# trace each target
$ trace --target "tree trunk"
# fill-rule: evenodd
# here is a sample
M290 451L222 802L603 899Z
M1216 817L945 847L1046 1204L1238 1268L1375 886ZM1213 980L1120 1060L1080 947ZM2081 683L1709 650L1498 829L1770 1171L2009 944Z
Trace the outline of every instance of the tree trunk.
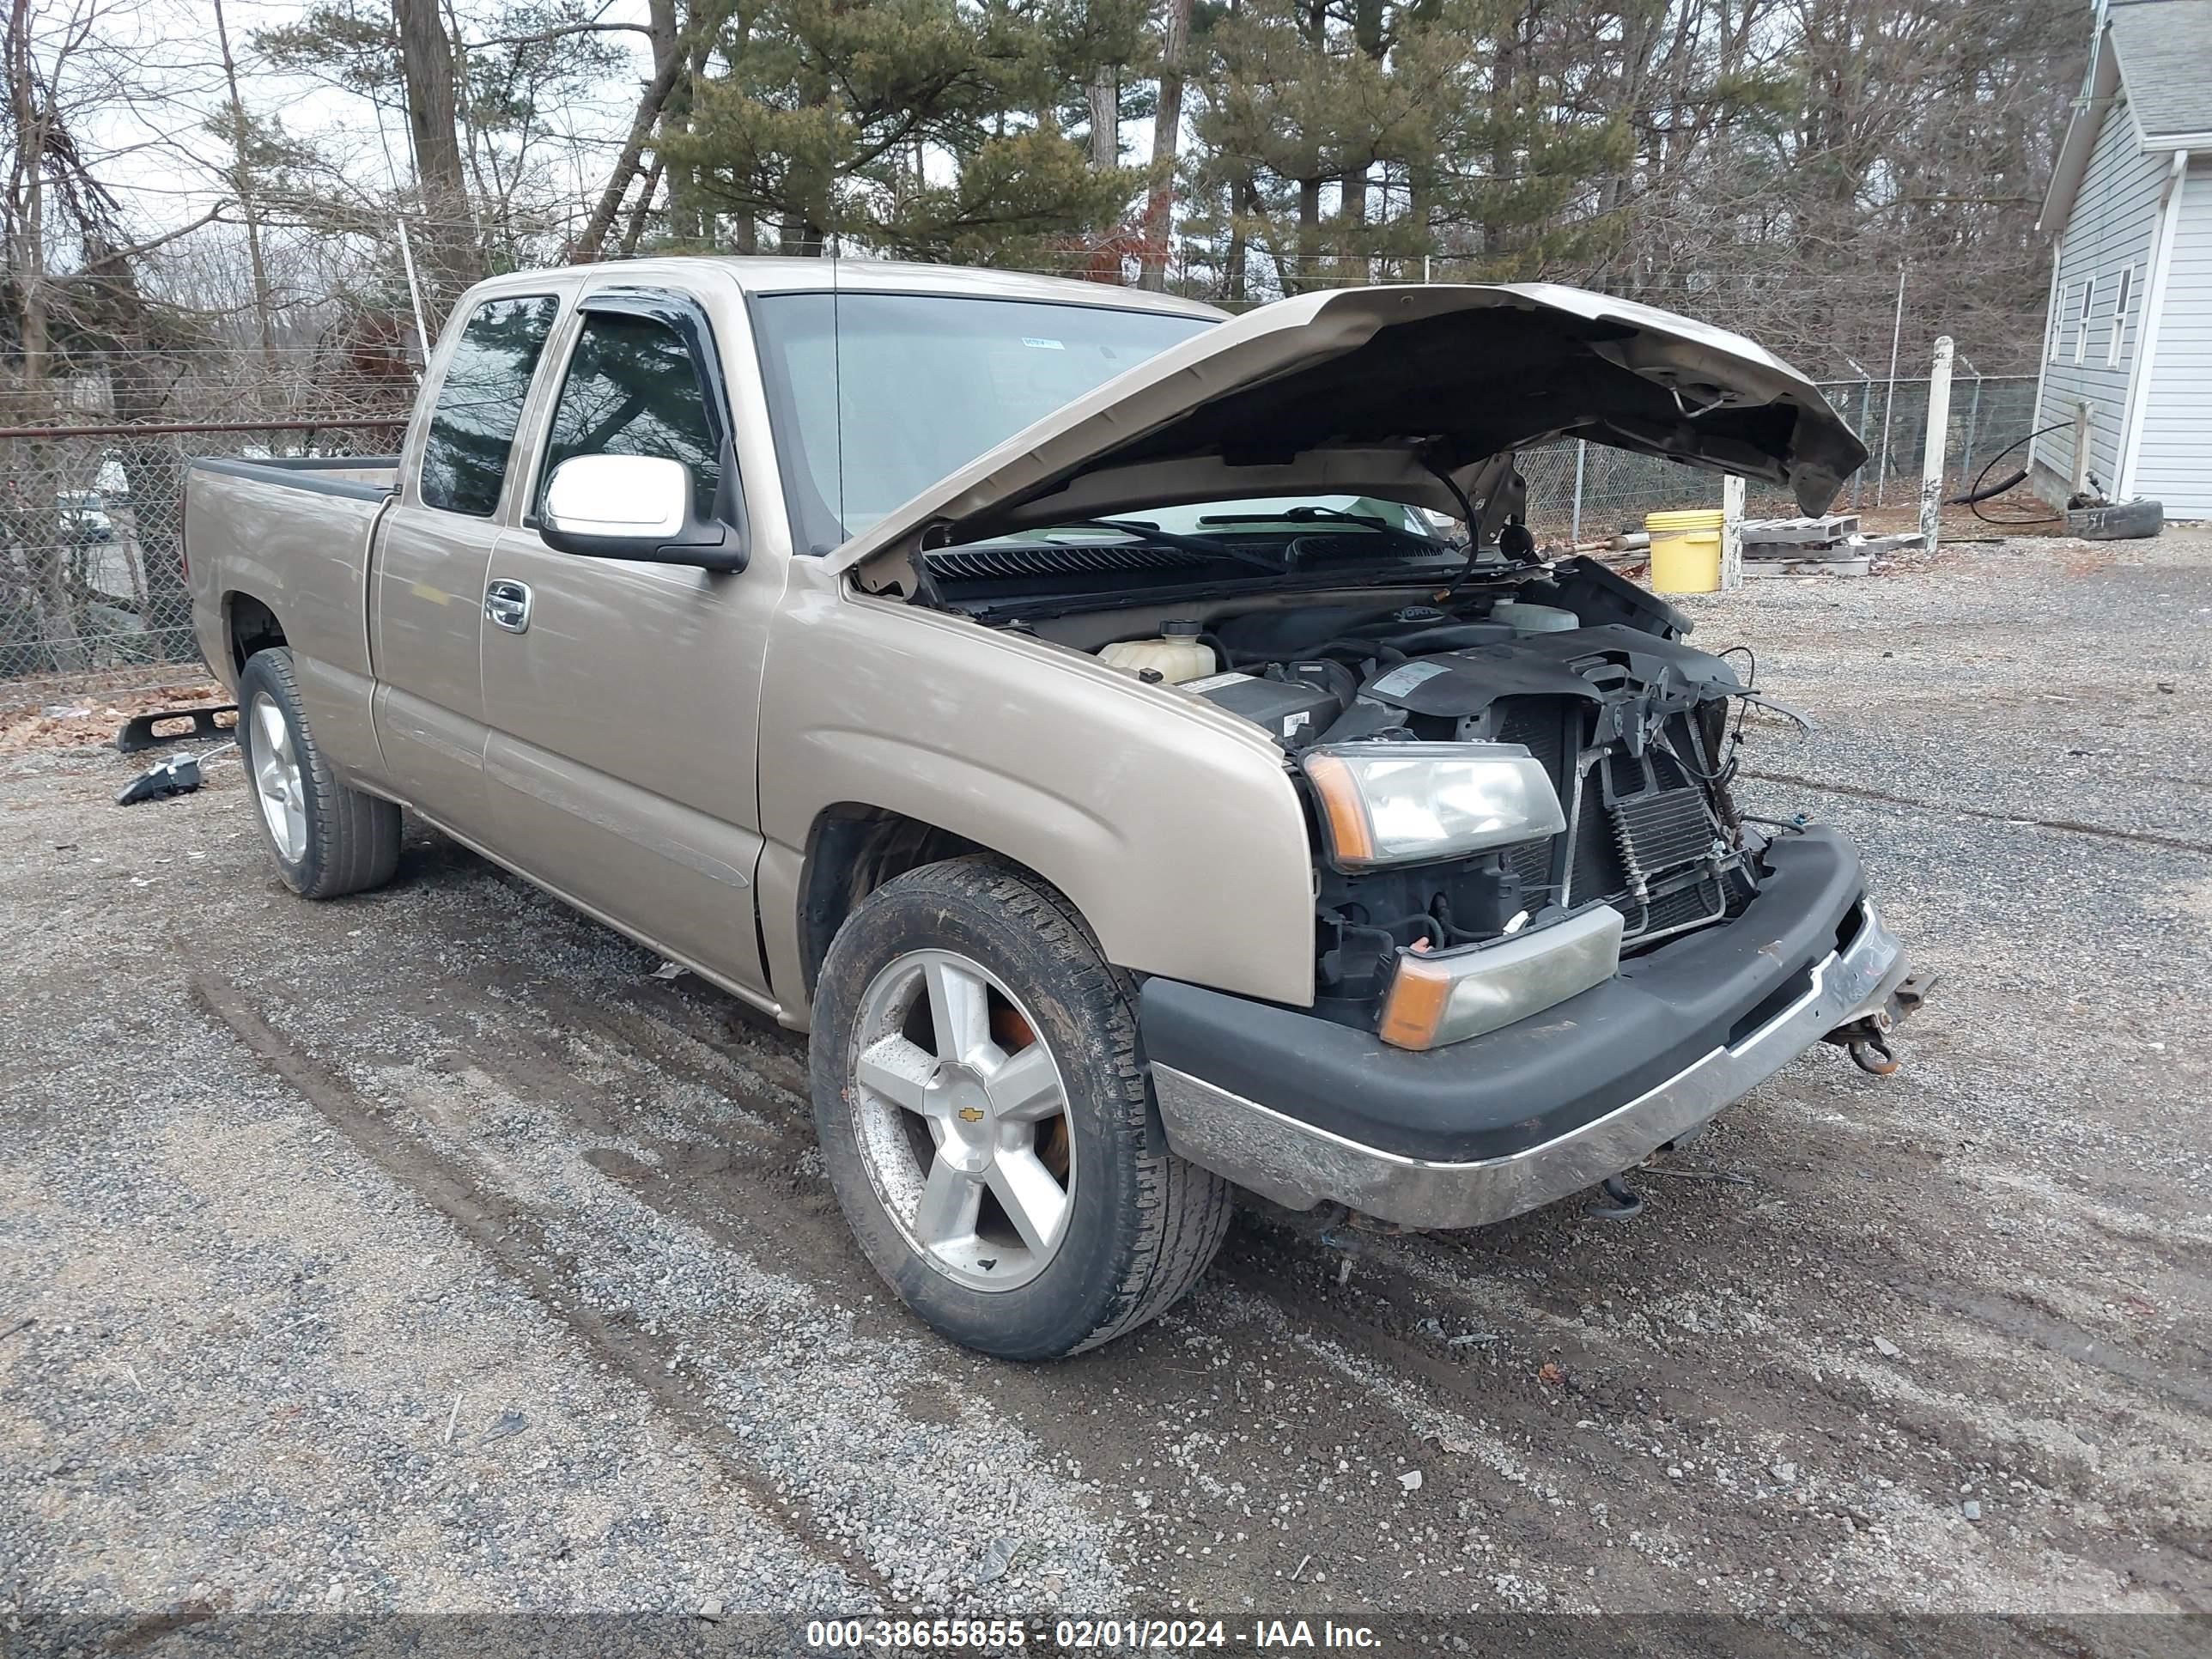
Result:
M1322 233L1320 204L1322 180L1318 178L1298 179L1298 213L1297 228L1296 292L1319 283ZM1292 291L1292 279L1285 282L1285 292Z
M1119 76L1116 65L1103 62L1093 68L1087 92L1090 125L1089 157L1091 167L1103 172L1111 169L1119 163Z
M823 256L825 234L822 228L808 222L801 210L786 210L780 224L778 253L787 256L817 258Z
M632 178L636 174L646 143L685 63L683 55L677 52L659 64L653 78L642 93L626 142L591 216L569 248L570 264L591 263L599 258Z
M1231 187L1231 231L1224 262L1224 296L1231 304L1242 304L1246 300L1248 281L1249 219L1257 209L1257 186L1249 171L1238 174Z
M438 0L392 0L417 182L429 247L434 311L441 297L448 304L483 273L471 214L463 158L457 131L458 95L451 40L446 32ZM434 331L440 319L434 314L429 320Z
M213 18L224 73L233 136L232 187L238 198L245 226L258 339L264 385L256 390L265 395L273 382L273 339L274 301L264 257L256 186L250 160L250 130L240 88L238 70L229 42L222 0L212 0Z
M690 188L681 168L668 173L668 228L671 239L680 246L696 246L701 240L701 222L696 191ZM675 0L648 0L647 15L654 77L657 81L671 61L684 51ZM658 116L662 132L680 131L688 127L692 76L678 75ZM625 232L625 254L635 246L635 234ZM648 170L648 177L662 170L657 155L653 167Z
M621 258L627 258L634 257L657 189L665 170L657 155L646 172L637 201L633 209L620 245Z
M1370 161L1364 155L1356 164L1346 167L1340 178L1340 203L1339 215L1338 258L1346 268L1340 275L1353 275L1352 262L1360 261L1356 275L1363 281L1369 276L1364 262ZM1386 49L1382 0L1355 0L1352 11L1353 40L1358 50L1372 63L1382 64Z
M1192 0L1168 0L1163 34L1162 64L1153 141L1151 181L1145 213L1140 284L1157 292L1164 289L1171 233L1175 173L1178 159L1184 79L1184 63L1189 33Z

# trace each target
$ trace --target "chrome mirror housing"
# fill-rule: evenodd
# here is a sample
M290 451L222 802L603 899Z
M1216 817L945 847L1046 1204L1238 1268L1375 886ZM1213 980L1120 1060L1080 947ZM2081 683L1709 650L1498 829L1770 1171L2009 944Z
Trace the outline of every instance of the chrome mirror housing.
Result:
M590 454L573 457L556 466L547 485L543 517L547 527L567 536L673 537L682 531L688 515L691 488L689 470L682 463L667 458L615 454Z
M547 482L538 527L542 539L555 550L585 556L689 565L715 570L741 570L746 559L743 538L726 524L696 520L692 510L693 483L688 466L665 457L599 453L574 456L558 464Z

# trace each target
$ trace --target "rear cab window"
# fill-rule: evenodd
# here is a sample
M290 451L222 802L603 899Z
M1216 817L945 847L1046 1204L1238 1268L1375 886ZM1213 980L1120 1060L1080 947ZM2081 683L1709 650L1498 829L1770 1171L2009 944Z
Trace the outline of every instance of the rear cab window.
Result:
M420 473L420 494L425 506L475 517L489 518L495 512L531 384L560 305L554 295L495 296L480 302L471 313L444 374L427 431Z

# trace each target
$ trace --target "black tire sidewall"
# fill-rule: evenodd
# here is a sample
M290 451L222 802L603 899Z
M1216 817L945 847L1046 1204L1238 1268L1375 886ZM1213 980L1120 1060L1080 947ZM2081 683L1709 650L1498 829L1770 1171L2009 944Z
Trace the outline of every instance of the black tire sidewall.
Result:
M1052 1358L1072 1352L1115 1317L1123 1301L1140 1237L1136 1160L1145 1155L1145 1085L1116 1058L1127 1050L1115 1024L1133 1018L1114 977L1086 937L1070 929L1041 930L1020 904L1007 905L1006 886L1037 890L1018 875L980 860L957 860L910 872L881 887L849 917L830 948L817 987L810 1050L811 1093L825 1168L864 1255L904 1302L934 1328L959 1343L1005 1358ZM981 964L1021 1001L1050 1050L1067 1093L1075 1179L1073 1214L1058 1251L1039 1276L1012 1290L983 1292L958 1285L910 1244L885 1210L864 1161L846 1092L854 1025L864 992L878 971L898 957L925 949L951 950Z
M287 887L303 896L316 893L323 884L329 849L328 827L324 821L324 803L328 796L328 779L319 776L322 763L300 706L289 649L275 647L254 653L241 672L238 686L240 747L246 775L248 804L261 836ZM304 850L299 861L289 860L277 844L263 812L255 774L255 747L258 741L254 718L255 702L265 693L286 724L302 775Z

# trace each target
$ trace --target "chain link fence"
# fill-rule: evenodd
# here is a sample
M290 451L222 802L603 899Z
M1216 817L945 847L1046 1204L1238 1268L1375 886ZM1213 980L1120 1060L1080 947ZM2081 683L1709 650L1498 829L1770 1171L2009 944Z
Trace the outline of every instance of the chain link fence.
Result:
M58 688L95 678L117 682L118 672L143 669L150 683L169 668L197 662L183 562L183 487L188 460L197 455L258 458L390 453L402 429L396 420L337 419L328 422L222 422L70 427L0 433L0 683L50 678Z
M1528 484L1530 526L1542 543L1564 546L1637 530L1648 512L1721 505L1721 477L1676 463L1591 444L1568 442L1524 452L1519 464ZM1929 379L1924 377L1825 382L1823 394L1868 445L1870 459L1845 485L1831 511L1863 513L1891 508L1917 510L1927 426ZM1993 476L2025 464L2025 441L2035 424L2036 376L1954 376L1946 436L1944 494L1963 494L1990 465L2012 452ZM1795 501L1754 481L1747 492L1747 512L1754 516L1796 516L1801 510Z
M314 376L293 374L281 404L211 376L198 396L169 400L200 418L168 422L98 422L105 399L80 397L66 407L80 422L32 422L0 428L0 682L22 695L48 683L58 696L78 684L152 684L196 661L183 567L183 483L191 456L258 457L390 453L398 445L406 389L386 383L364 398L325 383L330 410L301 412L316 389ZM1638 527L1648 511L1719 505L1719 477L1673 463L1589 444L1558 443L1523 453L1532 530L1548 546L1597 539ZM1823 389L1874 453L1837 502L1838 511L1916 505L1929 390L1924 378L1832 382ZM2033 427L2034 377L1960 377L1953 381L1946 493L1956 493ZM1797 507L1753 488L1748 510L1755 514L1790 515Z

